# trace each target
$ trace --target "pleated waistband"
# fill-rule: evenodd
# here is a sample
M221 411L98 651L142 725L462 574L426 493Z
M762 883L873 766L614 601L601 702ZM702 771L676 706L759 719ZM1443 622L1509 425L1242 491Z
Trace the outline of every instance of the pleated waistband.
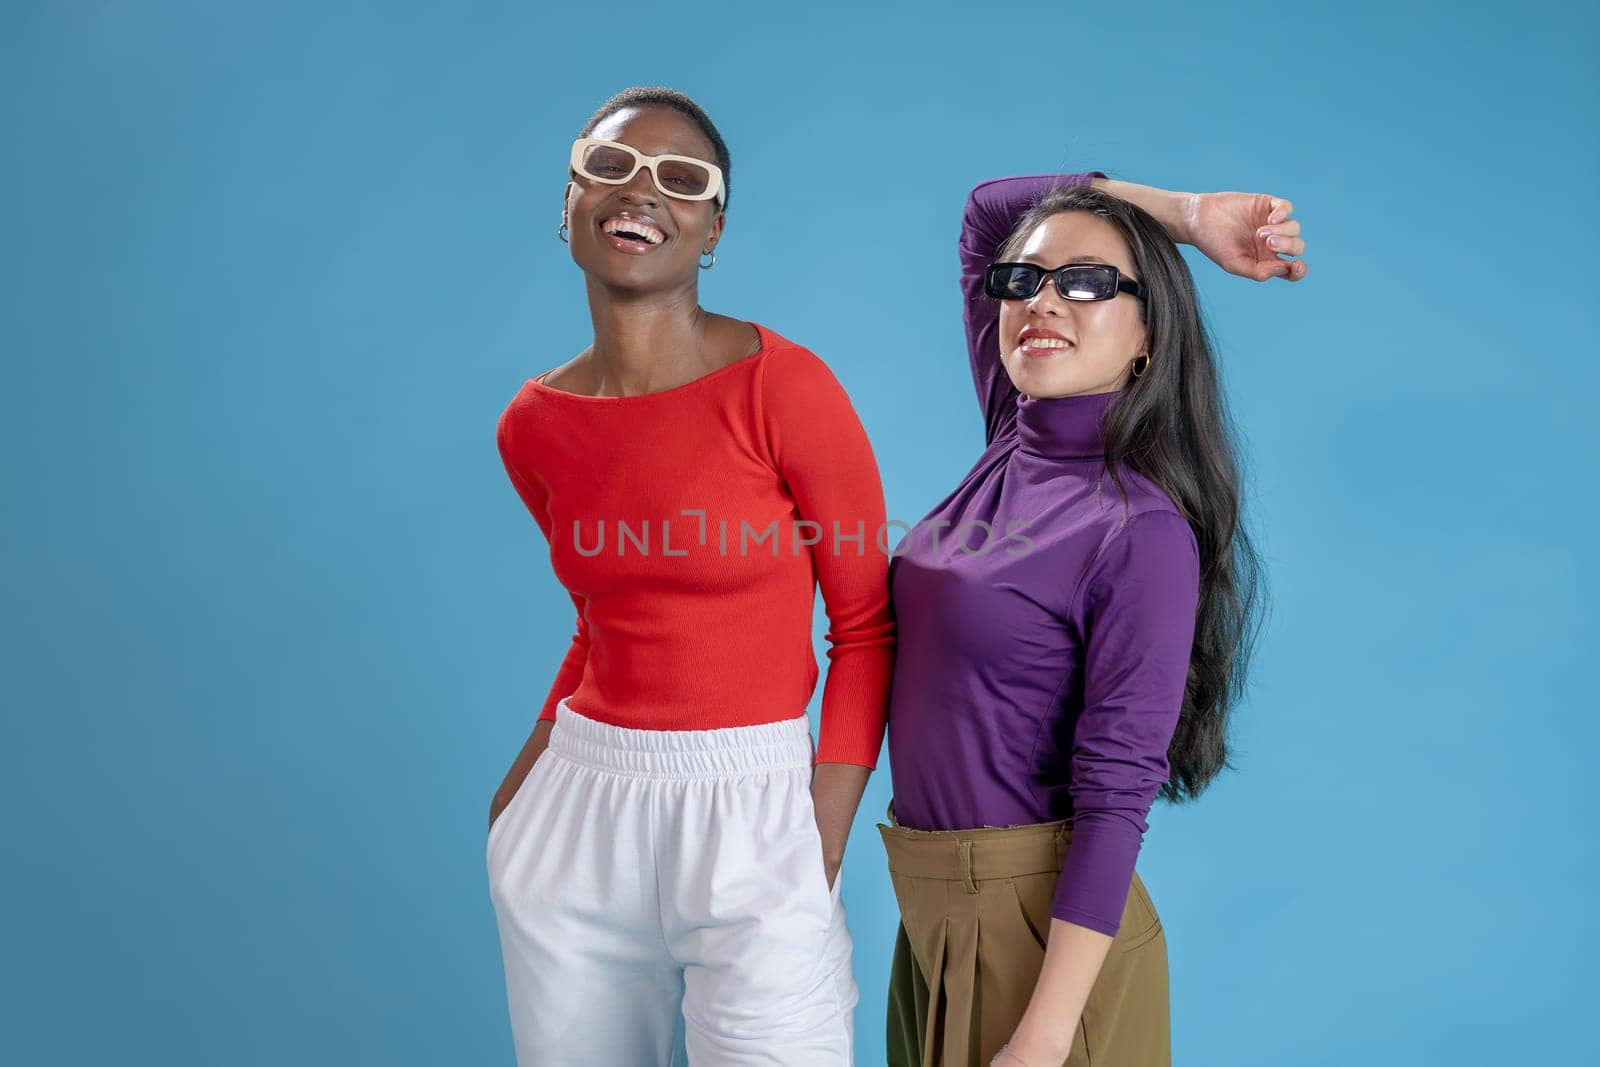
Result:
M562 700L558 704L548 750L596 769L622 775L668 779L695 779L729 777L758 772L809 769L813 763L814 750L809 721L803 713L792 719L757 725L699 730L645 730L612 725L581 715Z
M877 824L887 849L890 872L907 876L970 882L993 878L1019 877L1027 874L1060 872L1071 836L1070 823L1064 820L1010 827L944 831L923 831L904 828L895 821L892 802L889 808L890 825Z

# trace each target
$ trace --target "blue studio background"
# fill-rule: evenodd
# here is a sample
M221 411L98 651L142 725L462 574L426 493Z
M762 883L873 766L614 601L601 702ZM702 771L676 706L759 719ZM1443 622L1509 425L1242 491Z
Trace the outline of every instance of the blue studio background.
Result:
M1594 752L1595 316L1597 11L1593 5L1394 4L1061 6L632 4L140 3L6 3L0 30L4 506L3 800L6 824L1 1059L10 1064L510 1064L511 1047L483 854L486 807L548 687L572 621L536 528L507 482L494 447L494 420L524 379L572 356L590 336L580 277L555 237L568 143L595 104L626 84L670 83L706 105L734 152L730 227L701 293L707 307L763 321L817 350L849 388L879 453L892 516L915 522L968 468L982 440L963 357L955 277L958 212L971 183L998 174L1090 167L1169 188L1259 190L1293 198L1310 244L1307 282L1249 284L1191 255L1254 463L1255 513L1271 571L1274 608L1237 730L1238 769L1190 809L1157 808L1141 864L1171 939L1175 1054L1180 1065L1504 1064L1571 1061L1587 1045L1596 856L1586 777ZM846 862L845 898L857 944L859 1062L882 1063L882 1010L895 908L874 826L890 796L886 763L873 778ZM896 265L892 294L854 291L847 271L866 256Z

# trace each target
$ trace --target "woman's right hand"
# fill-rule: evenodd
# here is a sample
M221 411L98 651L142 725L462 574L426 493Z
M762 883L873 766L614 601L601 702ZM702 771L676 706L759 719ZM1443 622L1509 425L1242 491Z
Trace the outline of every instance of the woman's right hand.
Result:
M539 720L517 756L491 801L489 816L490 829L514 796L534 764L548 746L553 724L550 720Z

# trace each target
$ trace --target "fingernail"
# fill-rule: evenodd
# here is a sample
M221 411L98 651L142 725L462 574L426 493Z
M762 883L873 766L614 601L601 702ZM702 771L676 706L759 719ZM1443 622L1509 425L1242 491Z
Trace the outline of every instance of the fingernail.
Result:
M1271 229L1264 227L1257 231L1258 232L1257 236L1263 239L1268 238L1271 234Z
M1267 242L1269 246L1274 249L1278 249L1282 247L1283 243L1281 239L1277 237L1270 237Z

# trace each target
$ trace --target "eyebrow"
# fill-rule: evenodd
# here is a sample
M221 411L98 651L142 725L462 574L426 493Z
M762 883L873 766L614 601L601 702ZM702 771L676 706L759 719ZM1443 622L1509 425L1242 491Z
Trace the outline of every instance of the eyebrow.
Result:
M1113 262L1091 254L1079 254L1067 258L1053 267L1049 264L1044 262L1040 256L1020 256L1020 261L1045 269L1053 269L1063 266L1087 264L1118 266ZM1116 268L1121 271L1121 267Z
M716 164L715 158L706 158L689 151L681 151L673 149L653 152L639 146L613 137L598 139L626 145L646 156L672 155L695 160L702 162Z
M1089 254L1075 254L1062 261L1066 264L1093 263L1108 265L1113 265L1111 262L1095 255Z

